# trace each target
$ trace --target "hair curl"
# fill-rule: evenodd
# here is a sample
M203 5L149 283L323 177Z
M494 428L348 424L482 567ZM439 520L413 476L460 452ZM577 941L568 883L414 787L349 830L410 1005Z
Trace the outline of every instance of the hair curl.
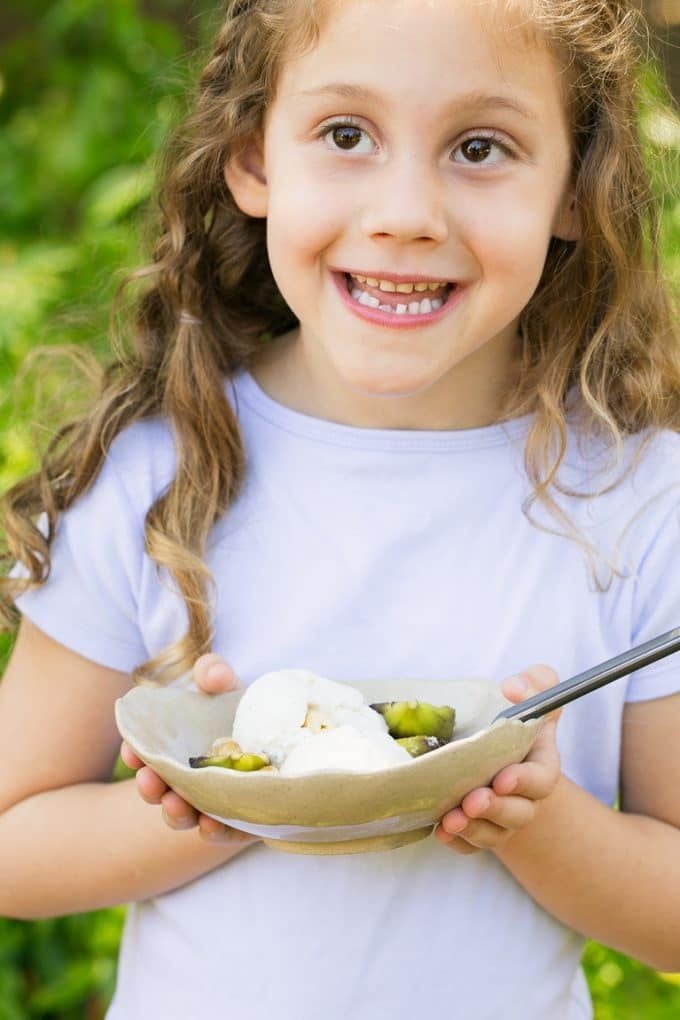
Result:
M225 394L224 379L252 362L264 339L285 332L297 323L274 283L267 256L264 221L249 218L238 209L226 185L223 170L228 158L261 132L283 59L312 45L331 0L230 0L211 56L200 77L195 107L165 148L160 199L162 226L151 264L132 273L124 286L143 283L127 345L116 342L116 359L104 370L99 395L88 414L56 432L38 469L4 496L5 563L20 560L29 578L0 580L0 610L9 626L16 622L13 600L21 591L48 580L51 548L57 517L94 483L113 438L133 422L163 414L173 426L178 468L171 485L146 513L146 553L173 575L188 610L188 629L183 638L135 671L135 679L169 680L185 672L211 644L210 575L203 556L210 530L237 496L246 468L239 427ZM576 243L552 239L540 285L522 315L522 370L503 415L534 414L524 457L534 496L570 529L553 496L566 447L569 398L579 393L583 426L598 429L617 445L624 435L680 426L680 347L657 253L657 216L636 127L639 72L645 56L639 16L622 0L504 0L508 7L522 12L529 31L543 35L567 69L573 136L575 194L583 237Z

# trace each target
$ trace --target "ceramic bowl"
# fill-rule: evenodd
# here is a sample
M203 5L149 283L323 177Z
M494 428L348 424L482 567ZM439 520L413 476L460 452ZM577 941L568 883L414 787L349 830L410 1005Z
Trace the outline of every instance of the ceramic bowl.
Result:
M172 788L202 812L240 830L259 836L271 847L290 852L316 854L351 853L395 848L428 836L439 818L474 788L488 784L499 770L526 757L538 730L538 721L501 720L493 724L496 714L509 704L495 684L481 678L444 681L386 681L352 682L368 703L414 699L456 708L454 739L449 744L399 765L375 772L326 771L286 778L275 773L241 773L216 767L190 768L188 757L206 754L215 738L229 736L242 690L213 696L181 688L135 687L116 703L116 719L121 735Z

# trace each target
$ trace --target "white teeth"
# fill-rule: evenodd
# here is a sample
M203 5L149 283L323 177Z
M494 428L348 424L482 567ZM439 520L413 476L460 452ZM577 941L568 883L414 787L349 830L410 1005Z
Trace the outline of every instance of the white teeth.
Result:
M397 304L395 307L387 304L380 304L376 298L366 292L362 292L357 289L352 293L352 297L359 303L366 307L377 308L384 312L399 315L409 314L414 315L423 315L428 314L444 305L444 301L436 299L432 301L425 299L419 302L415 301L408 304Z
M438 310L445 304L444 299L434 298L424 298L419 301L413 301L392 305L380 302L376 296L358 286L353 286L350 292L353 299L361 305L395 315L426 315ZM352 279L358 282L365 281L368 286L379 285L379 290L385 290L389 292L410 293L414 290L421 293L425 290L431 290L437 287L444 287L444 284L434 284L430 282L414 284L396 284L391 281L378 281L373 278L366 278L352 275ZM404 288L409 288L405 292Z

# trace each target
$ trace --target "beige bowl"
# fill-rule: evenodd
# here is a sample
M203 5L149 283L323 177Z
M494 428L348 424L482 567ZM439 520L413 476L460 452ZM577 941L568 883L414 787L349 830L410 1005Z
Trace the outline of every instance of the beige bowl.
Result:
M439 818L474 788L488 784L499 770L526 757L538 730L538 721L503 720L491 725L498 712L509 705L495 684L481 678L444 681L376 681L351 683L370 702L417 699L435 704L449 704L457 710L453 742L406 763L375 772L325 771L297 777L284 777L274 773L244 773L212 767L191 769L188 757L205 754L215 739L231 735L235 712L243 690L215 696L180 689L137 686L116 702L116 720L123 738L173 789L202 812L240 830L259 836L271 847L296 853L336 854L395 848L428 836Z

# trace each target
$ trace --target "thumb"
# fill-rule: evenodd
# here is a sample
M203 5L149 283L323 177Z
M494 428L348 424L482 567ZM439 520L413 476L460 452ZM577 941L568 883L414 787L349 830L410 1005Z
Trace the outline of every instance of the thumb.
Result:
M193 670L193 678L197 687L205 693L216 694L238 689L241 685L236 674L230 665L218 653L206 653L196 660Z
M503 693L512 703L517 703L554 686L559 680L554 670L544 664L536 664L525 669L518 674L503 681L502 686ZM561 710L551 713L547 718L556 721Z

